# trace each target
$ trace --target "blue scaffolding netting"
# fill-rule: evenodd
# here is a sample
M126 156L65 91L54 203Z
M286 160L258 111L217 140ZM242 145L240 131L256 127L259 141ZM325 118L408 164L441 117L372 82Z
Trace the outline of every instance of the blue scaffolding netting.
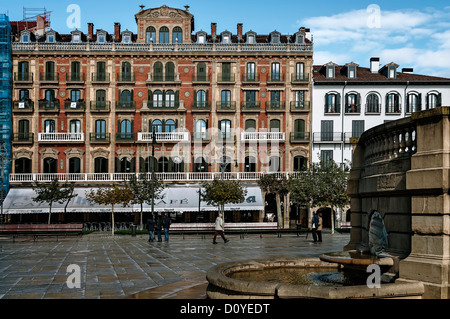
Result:
M4 14L0 14L0 148L0 171L1 175L0 202L5 198L9 190L9 175L11 171L12 155L12 72L12 60L11 37L11 26L8 16Z

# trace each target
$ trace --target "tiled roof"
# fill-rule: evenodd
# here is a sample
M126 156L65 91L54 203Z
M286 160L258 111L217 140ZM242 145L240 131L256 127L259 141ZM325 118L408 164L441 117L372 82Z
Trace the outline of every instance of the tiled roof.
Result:
M391 79L381 72L382 68L376 73L371 72L370 68L357 67L357 78L349 78L347 75L347 66L336 66L335 73L335 78L326 78L325 73L325 67L322 65L317 65L313 67L313 74L314 82L327 82L325 83L342 82L347 81L348 83L375 82L387 82L391 83L411 81L412 82L450 82L450 78L439 77L424 75L414 74L410 73L398 72L395 79Z

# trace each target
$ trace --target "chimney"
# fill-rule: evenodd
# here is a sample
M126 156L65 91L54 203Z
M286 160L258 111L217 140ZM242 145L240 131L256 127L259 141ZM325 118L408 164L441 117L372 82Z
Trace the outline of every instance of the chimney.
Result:
M238 23L237 26L237 31L238 39L241 40L242 38L243 25L242 23Z
M412 74L413 74L414 70L413 68L403 68L402 71L403 73Z
M214 39L216 37L217 25L217 23L211 23L211 35Z
M88 23L88 35L90 40L94 39L93 38L93 36L94 24L92 23Z
M378 73L380 68L380 59L375 57L374 57L370 59L370 67L371 73Z
M120 34L121 24L117 22L114 25L114 32L115 40L119 40L120 36Z

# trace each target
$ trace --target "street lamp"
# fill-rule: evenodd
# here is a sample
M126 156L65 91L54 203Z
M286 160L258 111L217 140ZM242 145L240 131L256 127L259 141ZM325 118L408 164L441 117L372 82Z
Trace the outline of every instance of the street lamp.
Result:
M152 188L152 196L151 213L155 220L156 220L156 216L154 216L154 195L155 191L154 187L155 187L154 183L155 179L155 171L154 173L155 167L155 163L153 162L151 166L151 170ZM155 153L155 144L157 143L156 138L156 133L155 128L153 128L152 141L152 159L154 159Z

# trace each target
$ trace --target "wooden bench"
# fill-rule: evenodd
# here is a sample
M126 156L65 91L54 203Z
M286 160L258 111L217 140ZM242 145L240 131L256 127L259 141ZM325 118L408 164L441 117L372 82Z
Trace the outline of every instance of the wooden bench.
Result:
M56 236L58 241L58 236L65 235L82 235L83 224L2 224L0 227L0 234L12 235L14 241L17 236L22 235L31 235L36 242L37 236Z
M344 232L343 231L343 230L350 229L352 228L351 223L352 222L341 222L340 229L340 233Z
M277 230L277 223L262 222L264 223L225 223L225 233L229 232L234 233L240 233L242 238L250 232L255 233L259 233L261 238L263 232ZM215 223L172 223L169 230L181 233L184 239L184 233L193 233L202 234L202 238L205 238L206 234L214 233L215 229Z

